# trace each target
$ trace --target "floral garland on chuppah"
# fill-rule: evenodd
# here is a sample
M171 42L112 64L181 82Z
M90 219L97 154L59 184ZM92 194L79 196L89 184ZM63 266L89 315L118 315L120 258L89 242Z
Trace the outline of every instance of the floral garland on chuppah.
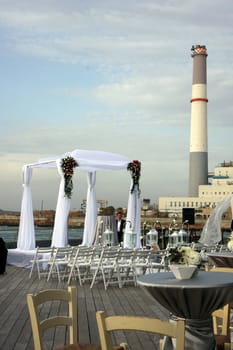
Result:
M65 157L67 158L62 158L61 161L61 166L63 173L65 182L64 187L65 196L69 198L70 199L72 194L73 184L72 177L74 168L78 166L78 164L74 158L69 156Z
M130 171L133 182L133 184L131 188L131 193L133 193L136 185L138 188L139 193L140 193L139 184L139 180L141 173L141 162L137 160L134 160L128 164L127 169L129 171Z

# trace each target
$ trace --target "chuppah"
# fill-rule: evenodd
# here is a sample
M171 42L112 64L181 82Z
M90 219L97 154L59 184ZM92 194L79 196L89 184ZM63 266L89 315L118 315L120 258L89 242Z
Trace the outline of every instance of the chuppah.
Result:
M129 193L126 231L136 234L135 248L141 248L140 238L141 234L140 229L141 225L140 208L140 196L139 181L141 166L139 161L131 161L125 156L108 152L76 149L70 152L66 152L63 156L53 157L39 160L34 163L23 165L23 192L17 246L17 252L28 253L35 250L35 233L32 200L32 195L30 185L34 168L52 168L57 169L59 176L61 177L57 200L56 211L51 244L54 247L63 247L67 246L68 217L70 209L70 200L73 189L72 177L76 171L84 171L87 175L87 187L86 210L82 245L89 246L93 245L96 240L97 212L96 189L95 190L97 172L101 171L124 170L129 171L131 175L131 183ZM127 247L127 241L123 244Z

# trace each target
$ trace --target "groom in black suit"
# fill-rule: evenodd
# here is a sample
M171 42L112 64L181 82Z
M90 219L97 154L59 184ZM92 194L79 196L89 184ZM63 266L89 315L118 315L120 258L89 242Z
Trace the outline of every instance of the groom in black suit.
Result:
M118 243L121 244L119 243L123 242L123 237L124 231L126 220L122 219L122 213L121 211L117 211L117 216L116 225L117 231Z

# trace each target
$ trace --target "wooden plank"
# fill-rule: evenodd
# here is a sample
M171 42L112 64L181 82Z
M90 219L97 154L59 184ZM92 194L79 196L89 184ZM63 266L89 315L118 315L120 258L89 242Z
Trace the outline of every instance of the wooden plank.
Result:
M31 293L36 293L41 290L48 289L67 288L67 282L63 281L59 284L57 278L53 278L48 282L43 276L40 281L36 273L29 280L29 269L19 268L12 266L7 266L7 274L0 276L0 349L8 350L33 350L33 345L31 327L26 300L26 294ZM110 285L106 292L102 282L96 283L91 290L90 285L87 281L83 286L79 286L77 281L72 281L73 285L77 286L78 290L78 329L80 342L85 343L99 343L99 338L96 320L96 310L104 310L109 315L117 314L136 315L142 315L166 319L169 313L164 309L151 297L145 293L143 289L131 285L127 285L120 289L116 286ZM124 342L128 342L129 346L135 350L144 349L150 349L158 347L158 340L155 336L145 335L141 333L137 334L130 332L117 332L115 339L115 343ZM52 349L57 346L65 344L67 340L67 330L60 328L55 331L48 332L45 336L45 340L47 340L46 349ZM65 311L66 306L62 303L53 303L43 307L40 311L45 317Z
M92 289L90 289L89 284L84 286L85 289L86 303L88 319L89 330L90 334L90 343L99 343L99 336L97 327L96 316L96 310L94 300L94 296L93 298L94 293Z
M85 290L85 286L78 286L78 327L79 341L82 343L90 343L90 337L88 320L87 307L86 303Z

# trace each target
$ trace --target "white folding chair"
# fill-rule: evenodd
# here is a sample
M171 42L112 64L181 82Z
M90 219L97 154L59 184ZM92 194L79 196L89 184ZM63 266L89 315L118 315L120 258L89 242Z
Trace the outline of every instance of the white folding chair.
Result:
M150 259L151 251L152 250L142 249L136 249L135 252L133 260L133 265L134 273L135 277L142 275L146 273L147 269L150 269L151 263ZM135 279L135 283L136 285L136 281Z
M167 263L166 262L166 250L155 251L151 250L150 257L150 267L149 269L151 273L156 272L160 272L161 270L168 271L169 267Z
M58 248L55 248L55 252L52 259L48 264L50 265L47 281L49 281L49 280L52 275L56 275L58 278L59 283L61 280L61 271L64 278L67 271L68 265L70 261L74 247L62 247Z
M128 283L132 283L136 284L136 279L135 270L133 265L133 261L135 252L133 249L131 249L124 248L119 251L117 262L117 268L119 272L120 280L120 289L124 284Z
M31 278L34 270L36 268L39 280L41 277L42 276L47 276L48 274L48 267L51 265L49 265L53 257L54 253L54 248L52 247L37 247L32 261L31 262L32 264L31 269L29 274L29 278Z
M92 264L91 267L92 272L93 270L93 276L90 288L92 288L94 284L98 277L99 276L101 276L104 284L105 290L107 289L109 284L116 283L116 281L120 287L120 278L119 271L117 268L117 260L119 252L120 247L106 247L102 249L101 255L99 261L97 265Z
M68 265L70 268L70 270L68 279L68 283L69 285L72 278L76 278L78 276L80 286L84 282L88 275L91 267L91 265L94 249L95 248L91 247L80 246L77 250L75 255Z

